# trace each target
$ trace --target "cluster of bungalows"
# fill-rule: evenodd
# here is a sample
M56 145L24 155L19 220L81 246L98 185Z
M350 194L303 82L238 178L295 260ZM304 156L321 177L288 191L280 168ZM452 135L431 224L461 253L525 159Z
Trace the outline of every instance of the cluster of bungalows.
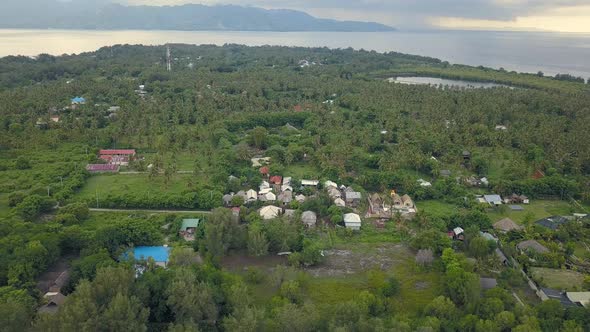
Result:
M375 193L368 197L369 208L366 216L373 218L389 219L398 214L405 218L412 218L416 212L416 208L414 203L410 196L406 194L401 196L394 191L392 191L389 199L385 199L379 194Z
M483 204L487 204L493 207L498 206L504 204L528 204L531 202L527 196L514 194L507 196L503 198L499 195L495 194L490 194L488 195L484 195L476 196L477 202Z
M359 206L361 202L362 198L362 194L356 191L351 187L347 187L343 185L339 186L334 182L329 180L324 183L324 187L330 197L335 205L339 207L348 207L355 208Z
M287 206L294 201L302 203L308 198L302 194L295 195L291 177L283 177L279 175L268 176L269 170L266 166L260 168L260 173L263 175L264 179L259 186L258 190L250 189L246 191L240 191L236 194L230 193L223 196L223 202L225 206L229 207L233 205L232 201L235 196L242 197L245 204L250 204L256 202L265 202L276 203L283 206ZM320 182L316 180L301 180L301 187L317 187Z
M135 157L136 153L135 149L118 149L114 150L104 149L99 151L99 157L97 157L106 163L100 164L89 164L85 167L87 171L93 173L102 173L109 172L114 173L118 172L121 166L128 166L130 161Z

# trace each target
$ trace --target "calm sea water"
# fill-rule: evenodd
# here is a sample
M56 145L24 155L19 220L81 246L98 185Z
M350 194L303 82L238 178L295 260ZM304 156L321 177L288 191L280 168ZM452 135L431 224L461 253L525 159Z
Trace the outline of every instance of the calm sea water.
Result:
M446 86L457 88L483 88L506 87L511 88L510 86L501 84L481 82L475 82L459 80L445 79L429 77L393 77L386 80L391 83L395 83L411 85L421 85Z
M233 43L249 45L271 45L345 48L349 47L382 52L393 51L434 57L454 63L484 66L524 72L533 72L542 71L547 74L568 73L590 78L590 34L569 34L553 33L458 31L394 32L372 33L316 32L225 32L141 31L43 30L0 30L0 56L13 55L36 55L40 53L59 54L92 51L104 46L118 44L133 44L156 45L168 43L205 44L218 44Z

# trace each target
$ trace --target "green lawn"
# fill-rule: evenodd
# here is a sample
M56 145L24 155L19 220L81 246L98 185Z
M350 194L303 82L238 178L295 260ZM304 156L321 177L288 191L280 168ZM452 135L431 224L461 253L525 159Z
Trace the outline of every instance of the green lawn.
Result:
M488 214L492 220L494 222L507 217L511 219L517 223L522 224L527 216L530 215L534 221L547 217L555 215L571 215L573 211L569 202L557 200L531 200L531 203L527 205L521 204L521 206L526 210L522 211L513 211L508 208L508 206L504 206L498 209L490 210Z
M286 167L284 171L284 176L292 177L296 179L300 179L317 180L319 176L320 172L315 169L311 164L302 162L303 163L297 163Z
M533 279L543 285L549 288L561 290L580 290L584 279L584 275L578 272L567 270L551 269L534 267L536 268L531 268Z
M457 211L457 207L454 205L446 203L436 200L429 200L425 201L419 201L415 203L419 211L423 211L433 216L438 217L447 216L452 214Z
M110 193L115 194L122 195L141 192L141 193L148 192L159 193L163 192L176 193L181 193L189 188L187 184L192 176L191 174L176 174L171 177L170 182L166 184L164 176L160 175L150 179L147 174L114 174L110 175L96 175L88 179L87 183L80 191L78 195L83 198L95 197L97 192L99 197Z

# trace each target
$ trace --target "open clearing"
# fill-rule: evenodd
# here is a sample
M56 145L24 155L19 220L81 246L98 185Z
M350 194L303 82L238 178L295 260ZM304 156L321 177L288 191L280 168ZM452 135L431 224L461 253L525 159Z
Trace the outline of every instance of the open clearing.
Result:
M575 288L581 289L582 284L584 279L584 275L575 271L554 269L546 268L535 267L531 268L533 279L540 283L541 285L545 285L550 288L561 290L575 290Z
M94 198L98 192L99 200L101 195L115 194L120 196L131 195L138 193L152 192L155 194L164 191L168 193L181 193L189 189L188 185L191 174L174 174L167 185L164 176L157 176L151 179L148 174L133 174L119 175L115 174L111 175L97 175L89 178L86 185L81 189L78 195L84 198Z
M539 220L546 217L557 215L571 215L571 213L576 211L568 202L559 200L531 200L531 204L521 204L525 211L512 211L506 206L499 209L491 210L488 214L494 223L495 222L507 217L519 224L523 224L528 215L535 221Z

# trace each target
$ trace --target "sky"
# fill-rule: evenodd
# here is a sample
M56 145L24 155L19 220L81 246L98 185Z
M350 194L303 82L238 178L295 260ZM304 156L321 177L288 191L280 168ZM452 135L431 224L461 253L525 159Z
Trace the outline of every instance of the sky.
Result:
M401 29L436 28L453 29L514 30L543 30L563 32L583 32L590 33L590 0L199 0L114 0L118 2L135 5L174 5L188 3L197 3L209 5L228 4L263 7L269 9L290 9L301 10L317 17L344 20L373 21L397 27ZM105 1L103 0L84 0L88 1Z

